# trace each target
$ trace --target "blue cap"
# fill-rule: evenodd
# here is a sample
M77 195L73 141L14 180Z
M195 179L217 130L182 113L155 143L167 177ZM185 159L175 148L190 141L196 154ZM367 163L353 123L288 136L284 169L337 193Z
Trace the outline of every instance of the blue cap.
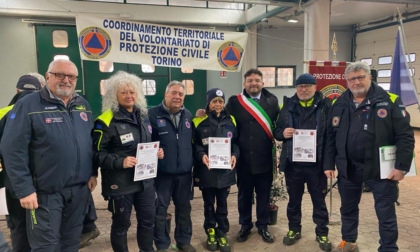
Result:
M207 91L206 100L207 100L207 104L206 108L207 108L213 98L219 97L223 99L223 101L225 101L225 97L224 93L221 89L217 88L214 88Z
M316 85L316 79L310 74L306 73L301 75L300 75L296 81L296 85L305 84L309 84Z
M37 90L41 89L41 85L39 81L36 77L29 75L24 75L20 77L17 83L16 88L22 90Z

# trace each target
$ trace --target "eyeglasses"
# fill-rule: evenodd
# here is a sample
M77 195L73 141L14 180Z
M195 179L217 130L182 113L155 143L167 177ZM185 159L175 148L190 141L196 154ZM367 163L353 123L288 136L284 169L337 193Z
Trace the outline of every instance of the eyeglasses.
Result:
M348 79L347 78L348 82L352 83L356 81L357 79L359 82L365 79L366 77L366 75L361 75L363 76L358 76Z
M55 77L56 78L60 80L64 80L66 76L67 77L69 77L67 78L71 81L73 81L77 80L78 76L70 74L69 75L61 73L59 73L49 72L49 73L54 75Z
M296 87L298 90L309 89L312 87L310 86L316 86L314 85L300 84L302 85L297 85Z

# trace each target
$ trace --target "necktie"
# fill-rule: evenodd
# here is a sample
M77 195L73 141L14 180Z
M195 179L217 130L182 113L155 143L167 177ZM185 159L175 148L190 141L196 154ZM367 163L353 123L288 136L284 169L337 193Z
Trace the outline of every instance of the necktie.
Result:
M256 98L252 98L258 105L260 103L260 99Z

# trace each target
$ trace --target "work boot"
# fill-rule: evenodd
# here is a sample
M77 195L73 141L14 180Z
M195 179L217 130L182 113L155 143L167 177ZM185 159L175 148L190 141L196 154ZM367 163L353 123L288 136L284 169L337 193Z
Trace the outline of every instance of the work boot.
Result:
M316 236L316 240L319 244L319 247L324 251L331 251L332 247L331 243L328 238L327 236Z
M219 247L220 251L223 252L230 252L231 250L230 246L227 239L226 234L218 236L217 235L217 240Z
M207 250L212 251L216 251L218 248L218 240L217 242L214 228L209 228L208 230L207 228L207 233L208 237L207 238L207 242L206 246Z
M353 242L348 242L343 240L337 247L332 250L332 252L359 252L358 246L357 246L356 242L352 243Z
M187 244L183 245L177 244L177 248L182 251L185 252L196 252L196 250L191 244Z
M95 228L95 229L89 232L83 234L82 233L80 237L79 248L82 248L88 245L89 241L90 241L96 238L100 235L100 232L98 228Z
M301 234L300 232L296 232L292 230L288 230L290 231L284 236L283 240L283 244L287 245L291 245L295 244L296 241L301 238Z

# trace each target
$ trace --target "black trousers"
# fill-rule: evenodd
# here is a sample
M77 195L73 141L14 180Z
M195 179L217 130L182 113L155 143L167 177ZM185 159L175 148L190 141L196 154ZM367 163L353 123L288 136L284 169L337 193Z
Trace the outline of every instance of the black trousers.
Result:
M376 214L379 222L380 248L379 246L378 251L398 251L398 247L396 243L398 238L397 220L395 210L395 205L398 195L398 182L386 179L380 180L369 179L364 181L371 189L374 198ZM362 193L363 175L363 165L351 165L351 170L348 175L347 179L339 174L338 181L338 187L341 198L341 209L340 207L342 223L342 239L349 242L355 242L358 237L359 211L359 205Z
M292 230L296 232L301 232L301 226L302 210L301 212L302 199L304 191L304 184L306 183L310 194L313 206L313 216L312 214L313 221L316 225L315 232L317 236L328 236L328 229L327 225L329 220L328 216L328 212L325 201L327 185L327 179L322 169L321 169L316 165L300 165L293 163L286 167L285 172L286 185L289 196L289 200L287 208L287 215L289 222L289 230Z
M22 208L19 199L17 199L11 194L10 190L6 188L6 201L9 213L6 217L8 226L10 230L10 237L12 242L13 252L27 252L31 250L28 240L26 228L26 209Z
M146 252L153 251L153 237L154 223L156 208L156 195L154 186L151 186L144 189L143 191L121 196L111 197L108 203L108 209L112 214L112 222L110 238L112 247L115 252L128 252L127 236L127 232L131 224L130 218L133 206L136 212L137 224L137 242L141 252Z
M80 237L82 230L83 221L86 213L90 192L87 185L78 185L61 190L60 192L48 194L42 193L37 193L39 207L34 210L26 210L26 219L28 239L31 247L31 251L53 252L58 250L62 252L69 252L78 251Z
M168 249L171 241L169 234L169 228L166 220L168 207L170 203L170 199L172 198L175 208L175 228L174 237L177 244L183 245L190 244L192 233L191 210L191 206L190 202L192 195L192 177L191 173L176 175L177 174L166 175L168 174L158 174L155 181L156 185L157 203L154 237L155 245L158 250L163 249Z
M97 216L93 198L92 195L90 192L89 199L88 211L84 219L83 224L82 234L88 233L95 230L97 228L95 224L96 219L97 221Z
M272 172L265 173L259 174L252 174L248 172L241 171L240 167L237 171L238 200L239 222L243 228L250 229L253 227L252 216L252 211L253 193L255 188L256 198L256 210L257 220L255 224L257 228L262 230L266 230L268 225L270 221L269 214L269 209L270 205L269 198L271 186L273 178Z
M206 232L210 228L215 228L217 236L222 236L226 234L229 230L228 210L227 199L230 191L230 187L218 189L219 188L201 188L203 198L204 202L204 214L205 218L203 226ZM216 209L215 208L215 202L217 202Z

